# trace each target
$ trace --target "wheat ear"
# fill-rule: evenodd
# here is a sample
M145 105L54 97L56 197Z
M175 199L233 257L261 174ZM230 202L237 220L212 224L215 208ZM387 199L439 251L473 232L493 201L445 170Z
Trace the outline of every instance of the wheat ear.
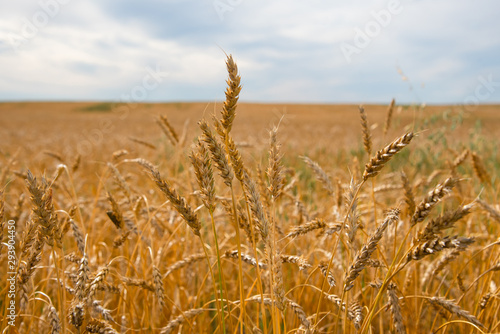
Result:
M93 319L91 320L90 320L86 327L86 331L89 333L108 334L118 334L118 332L109 325L106 321L97 319Z
M444 249L448 249L452 248L461 251L465 250L470 244L474 243L474 238L453 236L453 237L448 236L444 237L437 237L431 240L426 241L418 243L407 256L407 262L414 260L420 260L425 257L432 254L442 251Z
M283 189L284 184L283 167L281 163L281 155L279 150L280 146L277 140L277 129L275 126L270 132L270 142L269 161L269 165L267 170L267 174L269 182L269 186L268 189L274 201L280 196Z
M211 154L212 158L216 165L225 184L229 187L231 187L234 174L228 162L224 149L215 136L206 121L203 120L198 123L203 133L202 141L206 143Z
M345 275L344 282L344 291L348 291L354 286L353 282L359 275L362 270L365 269L372 254L375 250L385 231L389 225L399 219L399 209L392 209L387 215L383 222L370 237L366 244L358 252L353 262L347 271Z
M133 137L129 137L128 139L136 143L154 150L156 149L156 146L153 144L145 140Z
M496 210L495 208L484 201L482 200L478 200L478 202L484 210L488 212L493 219L500 223L500 211Z
M49 313L49 317L51 330L51 334L57 334L61 333L61 325L59 317L57 313L57 310L52 306L50 306Z
M320 181L324 188L329 194L329 195L333 197L334 195L334 188L332 182L330 178L317 162L314 161L308 157L302 157L302 158L307 165L313 170L318 181Z
M446 212L446 213L432 220L428 223L423 231L419 233L418 238L420 240L428 240L433 238L442 231L454 227L455 222L456 222L469 214L475 203L474 202L462 206L455 210Z
M184 322L189 320L206 311L208 311L208 309L199 308L197 309L193 309L183 312L183 313L172 320L161 330L160 334L169 334L178 327Z
M398 334L402 334L406 333L406 329L403 321L403 317L401 312L401 308L398 297L396 292L397 288L394 283L390 283L387 288L387 293L389 300L390 309L394 323L395 328Z
M202 260L206 258L205 254L203 253L199 253L201 254L193 254L181 260L174 263L168 267L167 266L166 272L164 276L165 277L169 276L171 273L175 271L185 267L191 264Z
M365 181L369 178L376 176L389 160L396 154L400 151L410 143L414 136L413 132L410 132L398 138L388 145L381 150L377 152L375 156L366 164L364 173L363 174L363 180Z
M474 316L465 310L461 309L453 300L448 300L444 298L440 297L432 297L428 300L433 304L439 306L443 308L447 311L458 316L463 318L476 325L484 328L484 325Z
M484 165L482 160L476 152L472 152L471 157L472 155L473 168L477 176L483 184L489 184L491 179L491 178Z
M179 142L179 138L175 130L172 126L168 120L166 116L162 115L157 119L157 123L160 127L166 136L169 140L174 146L178 144Z
M194 168L198 184L201 190L202 198L204 204L209 211L212 212L215 210L215 180L214 180L212 167L208 152L204 144L198 141L196 147L197 151L191 153L190 158L192 164Z
M392 99L390 104L388 108L385 122L383 132L384 137L387 133L390 127L392 119L395 102L395 99Z
M359 106L359 110L361 119L361 123L363 136L363 142L365 151L370 155L371 155L372 151L372 144L371 135L369 127L366 113L363 106Z
M5 212L4 210L5 206L4 197L4 193L1 189L0 192L0 255L3 244L2 245L3 238L5 221L4 220L4 216Z
M150 175L158 187L166 196L170 201L176 210L181 215L188 225L192 230L195 235L200 236L201 223L198 218L198 217L191 207L187 204L185 199L178 194L171 186L167 181L162 179L160 174L158 170L150 163L141 158L134 160L149 171Z
M403 184L405 200L406 204L407 204L408 214L410 217L414 214L416 206L415 200L412 187L407 176L403 171L401 174L401 179Z
M162 310L165 306L165 302L164 289L163 285L162 276L159 269L157 267L153 265L153 282L155 290L155 294L158 300L160 306L160 310Z
M457 181L453 178L448 178L441 184L439 184L431 191L428 194L417 207L411 219L411 227L422 221L427 217L434 206L446 195L451 192L452 188L456 185Z
M318 267L323 275L324 276L327 278L327 281L330 287L335 287L336 285L336 281L334 276L332 272L331 271L327 271L328 269L328 264L325 262L321 262Z
M456 157L452 164L452 167L455 168L456 168L463 163L470 153L471 152L467 149L465 149L461 154Z
M228 73L227 87L225 93L226 99L224 102L223 107L221 112L222 116L221 122L224 128L226 133L229 133L232 127L232 124L236 114L236 110L237 104L239 98L239 94L242 88L240 84L241 78L238 72L238 68L231 55L229 55L226 61L226 65Z

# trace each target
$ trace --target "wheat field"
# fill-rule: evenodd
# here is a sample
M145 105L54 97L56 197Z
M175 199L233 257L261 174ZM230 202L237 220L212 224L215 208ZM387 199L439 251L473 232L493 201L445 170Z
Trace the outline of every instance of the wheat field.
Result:
M460 106L399 105L394 99L385 106L267 105L238 103L245 90L236 63L230 55L226 60L228 75L224 102L164 105L134 105L103 103L79 103L1 104L0 189L0 320L2 333L455 333L500 333L500 287L499 106L479 106L472 111Z

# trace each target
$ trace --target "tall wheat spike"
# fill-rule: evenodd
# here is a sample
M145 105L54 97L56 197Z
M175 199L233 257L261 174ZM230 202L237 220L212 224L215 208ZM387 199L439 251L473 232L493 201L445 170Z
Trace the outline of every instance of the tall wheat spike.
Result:
M227 86L225 94L226 98L221 112L222 116L221 122L227 134L231 131L233 121L235 117L236 113L236 108L237 102L239 98L239 94L242 88L240 84L241 78L238 72L238 68L231 55L228 55L226 62L227 69L229 76L227 82Z
M368 155L371 155L372 151L372 143L370 129L368 123L367 116L363 106L359 106L359 110L361 119L361 123L363 136L363 140L364 148Z

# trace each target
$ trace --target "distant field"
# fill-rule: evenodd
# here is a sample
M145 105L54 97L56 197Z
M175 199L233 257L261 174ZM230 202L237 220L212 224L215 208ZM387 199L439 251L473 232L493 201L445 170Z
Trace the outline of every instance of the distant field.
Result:
M179 132L186 128L187 141L191 142L199 133L196 123L204 117L210 121L211 115L220 111L221 103L180 103L121 105L109 103L0 103L0 135L2 139L0 153L12 152L15 147L21 147L21 154L29 154L33 162L43 162L42 154L43 150L57 150L69 159L79 154L91 157L103 158L119 148L135 151L139 147L127 138L134 137L161 145L161 129L154 123L158 115L165 115ZM234 140L255 146L267 143L267 131L274 125L280 123L280 136L284 146L299 150L301 154L314 149L338 147L349 148L356 146L361 142L358 105L321 105L249 104L241 103L237 109L238 115L234 124ZM475 127L477 122L481 122L482 134L489 138L500 138L500 105L486 105L477 107L474 111L467 111L460 106L428 106L421 110L413 106L404 106L396 107L393 124L385 140L390 140L400 134L402 128L412 127L415 120L428 120L430 125L427 131L434 131L453 122L461 122L459 129L453 132L452 143L468 139L469 133ZM365 109L369 115L369 120L374 132L382 131L387 109L386 105L366 105Z
M107 103L46 103L0 103L0 264L0 328L11 325L5 333L289 333L498 333L500 329L500 181L500 105L485 105L469 111L460 106L394 106L388 114L388 105L365 105L365 124L356 105L238 104L234 121L230 112L221 113L222 103L115 104ZM6 280L14 271L17 284ZM209 125L197 125L204 118Z

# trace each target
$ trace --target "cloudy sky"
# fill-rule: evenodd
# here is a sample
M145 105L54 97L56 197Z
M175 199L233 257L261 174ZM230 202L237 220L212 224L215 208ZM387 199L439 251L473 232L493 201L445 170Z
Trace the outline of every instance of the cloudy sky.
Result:
M370 1L222 0L124 0L120 1L104 0L25 0L21 1L1 1L0 6L0 101L37 100L65 100L206 101L223 100L226 75L224 51L233 55L239 66L243 83L241 100L250 102L387 103L394 97L399 103L500 103L500 2L496 0L374 0Z

